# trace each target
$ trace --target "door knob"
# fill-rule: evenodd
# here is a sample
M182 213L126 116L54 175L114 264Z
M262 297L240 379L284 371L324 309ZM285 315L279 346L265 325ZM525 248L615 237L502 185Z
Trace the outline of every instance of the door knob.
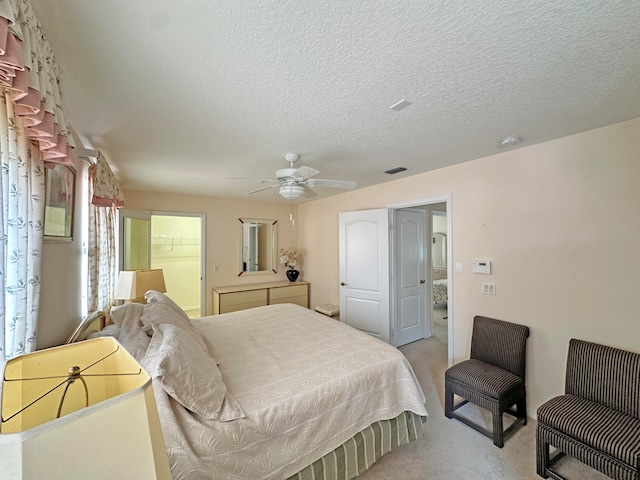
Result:
M423 279L422 280L421 279L419 283L421 284L424 284L425 282L425 280Z
M346 284L347 283L341 282L340 281L340 286L345 286Z

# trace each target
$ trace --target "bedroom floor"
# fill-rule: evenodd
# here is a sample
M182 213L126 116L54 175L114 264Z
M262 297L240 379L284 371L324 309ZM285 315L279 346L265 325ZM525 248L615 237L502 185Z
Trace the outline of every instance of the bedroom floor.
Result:
M370 469L357 479L362 480L388 480L392 479L415 480L429 479L433 480L474 479L483 480L540 479L535 470L535 419L529 419L527 425L516 430L515 434L506 440L504 448L500 449L494 446L491 440L460 422L444 417L444 373L447 367L447 328L446 309L434 307L434 336L399 348L408 358L421 384L427 400L426 404L429 416L425 426L426 436L411 444L404 446L386 455ZM558 472L572 479L591 480L607 480L606 476L570 458L564 458L554 466ZM472 405L467 405L458 411L490 426L490 417ZM505 422L510 418L505 414Z

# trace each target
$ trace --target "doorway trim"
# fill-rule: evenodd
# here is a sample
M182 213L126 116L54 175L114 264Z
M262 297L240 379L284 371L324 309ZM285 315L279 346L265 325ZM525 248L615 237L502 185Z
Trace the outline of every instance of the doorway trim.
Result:
M454 303L454 293L452 277L453 267L452 256L452 219L453 215L452 208L452 194L444 194L425 198L392 203L387 205L387 208L394 210L405 208L429 205L442 203L446 203L447 225L447 276L448 282L447 286L448 290L447 294L448 300L447 310L448 320L447 336L448 344L448 364L450 367L453 363L454 342L453 333L453 329L455 318L453 307ZM395 284L396 280L394 276L390 286L392 302L395 302L396 286ZM396 330L396 322L395 313L392 307L391 312L393 329ZM391 256L395 258L395 251Z

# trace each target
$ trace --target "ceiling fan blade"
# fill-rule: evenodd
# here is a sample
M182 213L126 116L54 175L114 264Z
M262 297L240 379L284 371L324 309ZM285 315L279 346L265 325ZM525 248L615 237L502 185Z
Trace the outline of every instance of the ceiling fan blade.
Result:
M304 185L305 190L304 197L307 198L313 198L317 196L317 193L310 188L306 185Z
M321 179L311 179L306 182L307 185L312 186L318 186L336 188L349 189L353 189L357 188L357 183L352 181L335 180Z
M252 180L260 182L258 183L278 182L279 182L279 180L273 179L268 179L252 177L225 177L226 179L235 180Z
M290 176L303 181L319 173L319 171L310 167L302 166L292 172Z
M246 193L247 195L255 193L272 188L281 186L280 185L279 183L275 185L265 186L267 187L262 187L258 189L247 192Z

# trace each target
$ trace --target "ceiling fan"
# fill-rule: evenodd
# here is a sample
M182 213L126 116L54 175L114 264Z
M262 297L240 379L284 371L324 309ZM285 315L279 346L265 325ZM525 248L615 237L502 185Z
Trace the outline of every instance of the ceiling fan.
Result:
M298 161L301 157L296 153L284 153L285 161L289 162L289 168L277 170L275 175L275 179L265 180L260 180L261 183L271 182L275 184L267 186L246 193L252 194L272 188L279 188L279 194L286 199L293 199L301 197L312 198L318 195L310 187L316 186L347 189L353 189L357 188L357 183L352 181L337 180L317 179L311 178L320 172L313 168L304 166L294 167L294 163Z

